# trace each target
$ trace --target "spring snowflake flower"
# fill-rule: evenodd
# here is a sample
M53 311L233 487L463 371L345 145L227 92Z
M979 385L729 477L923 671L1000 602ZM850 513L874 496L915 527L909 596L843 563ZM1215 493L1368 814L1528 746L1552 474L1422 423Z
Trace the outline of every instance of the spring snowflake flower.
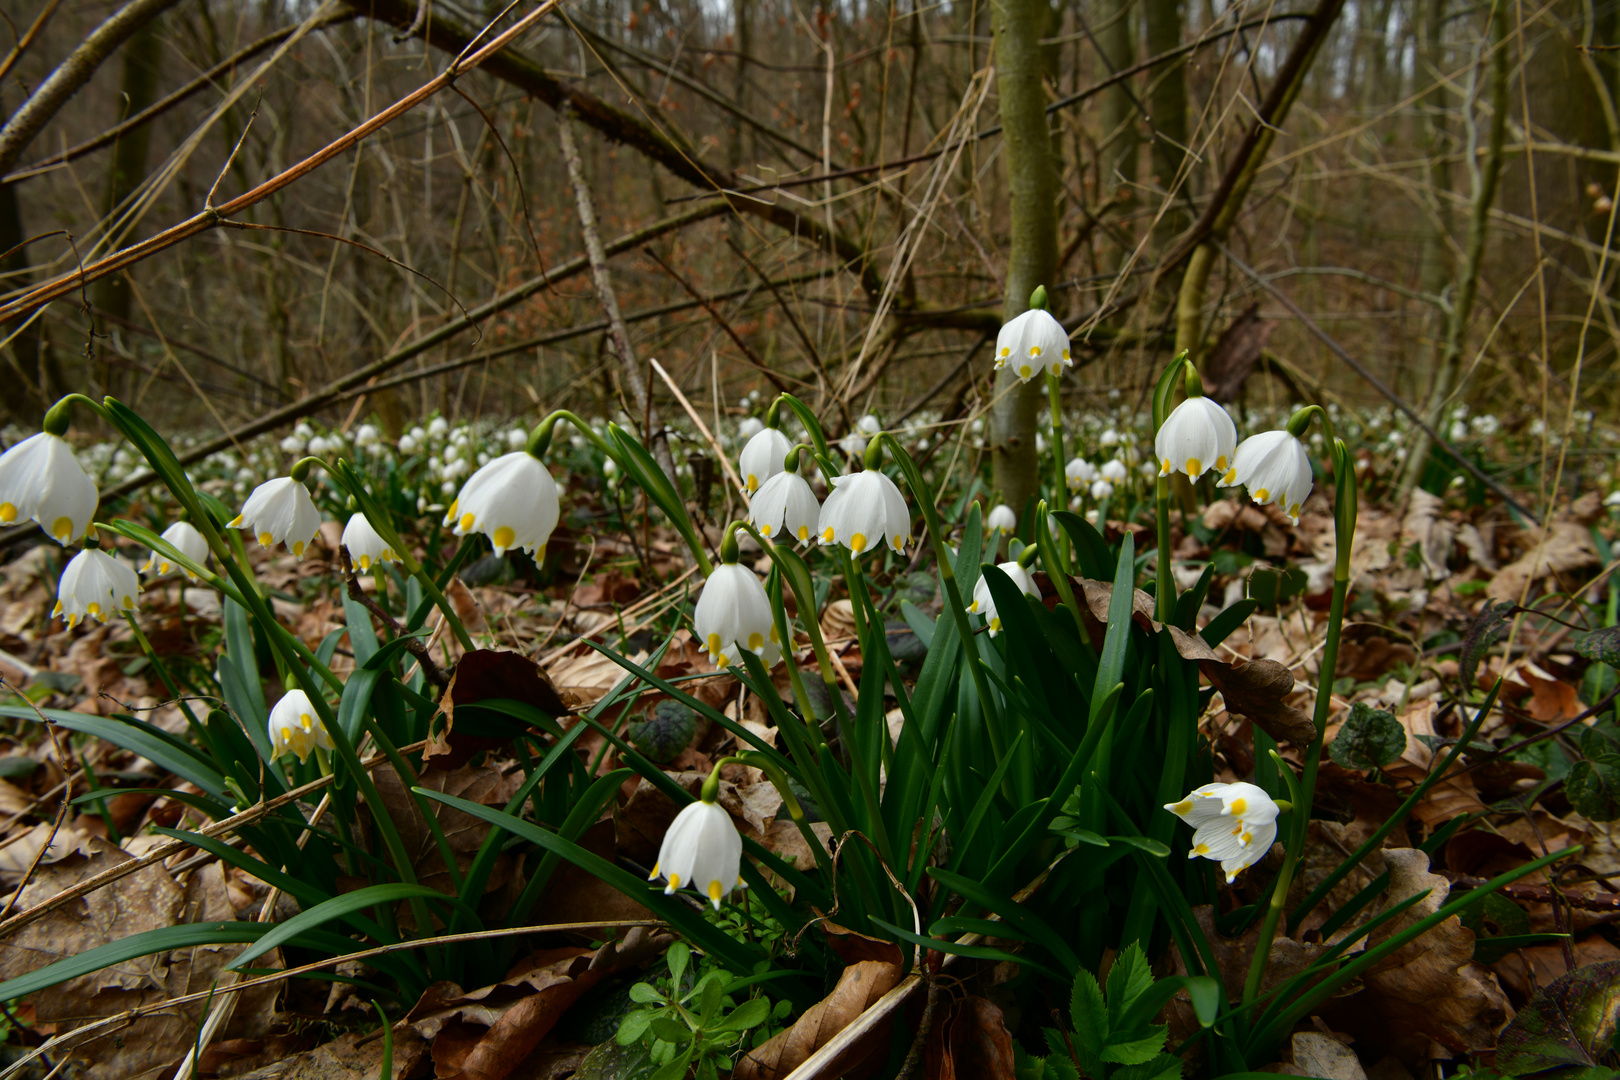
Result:
M65 615L70 629L86 616L105 623L110 614L135 611L135 597L140 591L139 580L133 568L98 547L87 547L74 556L62 572L58 587L58 598L52 616Z
M762 428L749 439L739 456L739 470L748 495L757 492L761 484L784 470L784 460L792 445L785 434L777 428Z
M261 547L270 547L277 543L285 543L295 556L300 558L319 529L321 517L305 485L288 475L270 480L254 489L246 501L240 514L227 526L251 531Z
M21 518L32 519L50 536L63 546L84 536L89 528L99 497L95 484L79 464L66 440L49 432L40 432L18 443L0 455L0 523L9 524Z
M834 488L822 507L819 522L822 544L838 543L846 546L857 555L872 548L887 546L902 554L910 540L911 519L903 495L891 479L878 469L869 470L834 478Z
M782 471L767 479L750 500L748 521L766 538L786 536L807 543L817 535L821 508L809 483L796 472Z
M413 454L417 451L419 443L418 439L414 434L408 433L400 437L397 445L400 453L408 455Z
M738 436L743 439L751 439L765 429L763 421L755 417L746 417L738 423ZM748 399L744 399L742 407L747 408L749 404Z
M1124 480L1128 474L1127 466L1122 460L1116 457L1103 464L1099 470L1099 474L1102 479L1116 484Z
M967 608L967 612L983 614L989 628L988 633L992 638L1000 632L1002 625L987 581L982 574L973 591L973 599ZM1041 595L1029 571L1014 560L998 564L997 568L1007 575L1024 594L1038 599Z
M1118 431L1114 427L1110 426L1102 434L1099 438L1099 444L1104 447L1112 447L1118 445L1121 441L1121 437Z
M1155 451L1161 477L1183 471L1194 481L1211 469L1222 475L1229 469L1237 443L1236 426L1226 411L1210 397L1188 397L1169 414L1155 437Z
M356 512L351 517L342 534L341 541L347 551L354 566L361 571L366 571L385 561L400 563L400 558L371 524L364 513Z
M310 699L303 690L294 689L288 691L271 710L268 726L273 758L279 758L290 752L298 756L300 763L305 762L317 745L326 750L333 749L330 737Z
M457 536L480 532L489 537L498 556L517 546L539 561L544 559L544 547L560 518L560 497L555 483L542 461L524 450L503 455L477 470L466 482L444 516L443 525L453 526Z
M861 417L855 424L855 430L866 436L874 436L882 431L881 421L874 415L868 414Z
M1285 430L1275 430L1251 436L1236 448L1232 465L1220 480L1220 486L1247 486L1252 499L1261 505L1275 502L1297 526L1301 506L1312 490L1313 478L1309 455L1300 440Z
M358 446L367 447L374 446L380 443L381 439L380 432L373 424L363 424L357 429L355 441Z
M666 879L665 894L669 895L685 885L705 892L716 911L734 887L743 887L740 875L742 848L741 838L729 814L715 803L699 799L683 808L667 830L649 880Z
M991 533L1013 533L1017 527L1017 516L1010 506L1003 504L997 504L990 512L985 521L986 526Z
M1091 462L1085 459L1077 457L1069 461L1065 467L1065 475L1068 488L1072 491L1079 491L1097 478L1098 472L1097 467Z
M167 528L159 537L199 565L204 565L209 555L208 542L195 527L186 521L178 521ZM166 556L153 551L141 569L142 573L155 573L159 576L167 576L175 567ZM189 570L185 570L186 577L195 582L201 580Z
M1229 883L1235 880L1238 873L1257 862L1269 851L1278 831L1276 823L1279 807L1263 789L1248 783L1210 783L1197 788L1180 802L1164 806L1195 829L1189 858L1203 857L1219 861Z
M839 440L837 445L847 455L851 457L861 457L865 452L869 441L857 431L852 431Z
M999 331L996 346L995 369L1010 368L1026 383L1044 369L1058 375L1064 366L1072 366L1069 336L1057 319L1044 309L1032 308L1008 322Z
M1115 493L1114 485L1107 479L1100 478L1091 483L1090 492L1091 499L1099 501L1110 497Z
M435 417L430 422L427 429L427 434L432 437L437 438L444 436L449 430L449 426L447 421L441 417Z
M767 595L757 576L750 570L735 563L721 563L710 575L694 610L694 630L699 641L717 668L741 665L740 648L755 653L769 669L781 659L780 642Z

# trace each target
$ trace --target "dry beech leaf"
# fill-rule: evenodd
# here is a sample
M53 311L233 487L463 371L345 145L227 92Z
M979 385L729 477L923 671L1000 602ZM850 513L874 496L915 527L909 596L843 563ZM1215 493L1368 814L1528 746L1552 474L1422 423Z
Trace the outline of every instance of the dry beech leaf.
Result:
M820 619L820 626L823 637L830 644L851 640L857 636L852 602L848 599L839 599L828 604Z
M620 943L609 942L598 949L568 948L537 951L514 966L513 974L501 982L465 994L454 983L440 982L429 988L407 1016L406 1021L419 1036L431 1042L434 1062L440 1076L454 1076L469 1080L502 1080L529 1057L563 1014L585 992L612 973L640 963L665 948L671 938L639 927L631 929Z
M1411 490L1407 513L1402 523L1402 539L1417 544L1429 580L1442 580L1450 576L1448 562L1457 537L1457 527L1444 516L1444 500L1420 488Z
M512 736L496 737L455 731L455 708L459 705L472 705L488 699L513 699L527 703L554 717L566 715L572 711L559 696L550 679L535 661L519 653L509 651L480 649L465 654L457 664L441 702L444 718L443 728L435 728L425 752L426 763L442 769L452 770L466 764L476 753L501 748L510 742ZM511 724L514 734L521 726L515 719Z
M866 960L846 967L833 991L824 999L807 1010L793 1026L742 1057L733 1073L733 1080L781 1080L846 1027L899 982L900 964L881 960ZM879 1025L849 1048L825 1072L826 1077L839 1076L883 1044L884 1028Z
M1315 727L1309 716L1285 702L1294 689L1294 679L1287 667L1272 659L1256 659L1237 666L1222 660L1200 636L1153 621L1154 600L1141 590L1133 591L1133 621L1152 632L1167 629L1179 655L1197 663L1203 675L1220 691L1229 712L1249 719L1276 739L1305 746L1315 738ZM1091 617L1085 621L1094 645L1100 648L1105 634L1113 585L1089 579L1071 579L1071 584L1082 594ZM1055 595L1043 574L1037 577L1044 594L1055 603Z
M391 765L383 765L373 775L384 806L395 823L419 883L447 893L455 891L439 845L409 787L421 787L490 807L503 807L518 787L517 777L492 766L466 766L450 771L432 767L424 769L412 783L402 779ZM432 802L433 814L456 860L458 871L466 871L492 827L487 822L447 805ZM498 859L485 888L486 893L502 888L510 876L512 861L504 856Z
M1424 740L1438 737L1433 723L1439 707L1435 701L1417 702L1396 717L1407 731L1407 745L1400 758L1386 766L1383 770L1389 775L1415 784L1428 777L1436 751ZM1414 810L1414 816L1432 828L1461 814L1484 811L1486 807L1478 796L1472 776L1465 774L1446 777L1436 783ZM1460 762L1452 767L1459 771L1464 767Z
M924 1074L927 1080L1015 1080L1013 1042L1000 1009L982 997L970 996L952 1007L947 1018L932 1029L925 1051Z
M1487 586L1486 595L1489 600L1520 602L1527 594L1530 586L1543 577L1558 579L1568 573L1600 566L1603 561L1593 542L1590 529L1583 524L1566 519L1552 523L1549 533L1521 557L1499 570Z

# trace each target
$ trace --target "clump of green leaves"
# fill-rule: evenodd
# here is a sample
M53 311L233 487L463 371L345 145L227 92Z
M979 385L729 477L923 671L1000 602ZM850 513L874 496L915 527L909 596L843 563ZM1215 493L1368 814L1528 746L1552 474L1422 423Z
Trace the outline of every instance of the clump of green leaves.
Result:
M1365 770L1386 766L1401 756L1407 744L1405 728L1391 712L1372 708L1362 701L1352 704L1350 715L1327 751L1334 762L1348 769Z
M746 1033L770 1020L783 1020L792 1006L785 1000L774 1006L762 995L737 1003L731 992L748 983L717 967L703 972L687 990L685 984L692 959L689 946L677 941L667 952L668 977L649 983L637 983L630 989L631 1000L647 1007L626 1014L615 1040L625 1046L640 1042L648 1047L652 1060L660 1066L651 1080L678 1080L693 1074L700 1080L717 1080L721 1069L731 1069L734 1049L741 1043Z

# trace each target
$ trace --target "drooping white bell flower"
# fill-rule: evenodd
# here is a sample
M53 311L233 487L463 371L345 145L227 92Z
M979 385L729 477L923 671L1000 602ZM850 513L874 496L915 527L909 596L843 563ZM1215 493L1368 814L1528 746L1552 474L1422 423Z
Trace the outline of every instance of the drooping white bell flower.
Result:
M1200 396L1187 398L1170 413L1155 436L1155 454L1159 464L1159 475L1167 476L1175 472L1184 472L1194 481L1213 468L1220 476L1228 472L1237 444L1236 427L1226 410L1212 399Z
M1099 438L1099 444L1104 447L1112 447L1118 445L1122 440L1122 436L1114 427L1110 426L1102 434Z
M769 478L750 499L748 521L758 529L761 535L770 538L786 537L807 543L817 535L821 508L809 483L796 472L782 471Z
M364 512L356 512L350 518L342 534L341 541L347 551L354 566L361 571L367 571L384 561L400 563L400 557L370 523Z
M739 469L747 494L752 495L765 481L783 471L785 457L793 445L780 429L766 427L762 429L751 437L739 456Z
M902 554L911 538L911 518L903 495L891 479L878 469L868 469L861 472L834 478L834 488L821 508L819 523L822 545L838 542L857 554L885 545Z
M135 597L140 591L139 580L133 568L99 548L91 547L78 552L64 569L58 584L58 598L52 616L65 615L70 629L86 616L105 623L109 616L135 610Z
M1124 480L1128 474L1127 466L1121 459L1116 457L1104 463L1099 470L1100 477L1112 483L1117 483Z
M1010 367L1023 383L1044 370L1057 374L1066 366L1072 366L1069 336L1057 319L1046 310L1035 308L1027 311L1003 325L997 337L995 368L1000 369Z
M268 726L273 758L279 758L290 752L297 755L302 764L317 746L327 750L333 749L330 737L308 695L300 689L293 689L286 692L271 710Z
M285 543L295 556L300 558L319 529L321 520L319 512L304 484L289 476L274 478L255 488L246 501L240 514L227 526L251 531L261 547L270 547L277 543Z
M974 589L972 602L967 607L967 612L983 614L987 622L989 636L994 637L1001 631L1002 624L987 580L982 574ZM1024 594L1038 599L1040 594L1030 572L1014 560L998 564L997 568L1007 575Z
M866 451L868 444L868 439L857 431L852 431L844 436L837 444L844 453L851 457L861 457Z
M738 423L738 436L743 439L751 439L766 428L763 421L756 417L746 417Z
M1065 468L1065 475L1068 487L1072 492L1081 490L1097 478L1098 472L1097 467L1088 460L1079 457L1069 460Z
M373 424L363 424L357 429L355 439L357 446L368 447L376 445L382 440L379 431Z
M666 879L665 894L670 895L683 886L689 886L706 895L716 910L734 888L743 887L740 875L742 840L728 813L716 803L699 800L683 808L667 830L649 880Z
M77 461L67 441L58 435L42 431L16 444L0 456L0 523L9 524L21 518L34 520L47 534L64 546L83 537L88 530L99 498L96 486Z
M858 419L855 425L855 430L867 436L874 436L882 431L882 424L875 415L867 414Z
M990 512L986 519L986 526L991 533L1013 533L1017 527L1017 517L1011 507L1005 504L997 504Z
M1197 788L1180 802L1164 806L1195 829L1188 858L1204 857L1219 862L1230 884L1238 873L1257 862L1268 852L1277 835L1276 819L1280 808L1262 788L1248 783L1210 783Z
M159 537L199 565L204 565L209 555L209 548L206 540L200 532L187 521L178 521L171 525ZM175 569L183 569L176 566L165 556L154 550L141 568L142 573L155 573L159 576L165 576ZM189 570L183 570L187 577L194 582L200 579Z
M560 500L557 487L543 462L525 450L506 454L481 467L467 480L445 514L443 525L454 525L455 536L481 532L490 539L498 556L515 547L531 554L537 562L544 560L544 547L560 518Z
M694 610L694 628L696 637L717 668L742 665L740 648L755 653L768 669L781 659L780 641L766 592L758 577L750 570L737 564L723 562L710 574Z
M1312 491L1313 477L1309 455L1301 441L1286 430L1275 430L1251 436L1237 447L1232 464L1220 480L1220 486L1246 486L1252 498L1261 505L1274 502L1297 525L1301 506Z
M1111 497L1115 492L1114 486L1108 479L1098 478L1090 485L1090 495L1093 500L1102 500Z

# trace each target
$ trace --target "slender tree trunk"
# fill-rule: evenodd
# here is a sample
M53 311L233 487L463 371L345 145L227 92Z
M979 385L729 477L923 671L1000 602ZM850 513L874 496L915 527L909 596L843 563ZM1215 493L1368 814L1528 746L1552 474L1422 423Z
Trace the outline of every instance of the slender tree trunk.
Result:
M1011 228L1003 320L1011 319L1026 310L1034 288L1049 282L1057 263L1057 211L1058 182L1045 106L1040 39L1049 18L1046 0L1005 0L993 6L993 28L999 101L1010 192ZM1045 392L1040 379L1021 385L1009 366L997 374L992 418L994 483L1000 498L1020 513L1037 492L1036 417Z
M1099 116L1101 125L1099 202L1104 201L1118 188L1133 188L1138 177L1137 162L1140 140L1138 106L1129 80L1108 88L1103 95ZM1099 25L1096 36L1103 66L1109 75L1133 64L1137 60L1133 28L1132 0L1102 0L1097 6ZM1129 225L1122 221L1118 227L1129 236ZM1122 260L1128 253L1121 248L1115 255Z
M1154 71L1148 102L1154 133L1150 159L1156 186L1165 190L1171 189L1182 166L1187 137L1185 61L1179 59ZM1145 0L1146 44L1148 56L1162 55L1180 46L1183 30L1182 0ZM1188 219L1185 209L1170 209L1163 215L1156 229L1157 246L1164 251L1172 238L1185 229ZM1171 200L1180 206L1184 201L1177 195Z
M1446 404L1458 381L1470 314L1476 300L1492 206L1500 178L1506 130L1509 74L1505 27L1509 17L1501 0L1489 12L1485 50L1475 71L1486 67L1491 112L1483 162L1479 162L1478 122L1473 113L1472 93L1468 105L1468 135L1464 158L1472 182L1467 241L1452 292L1451 307L1445 318L1446 334L1424 417L1432 430L1440 426ZM1421 483L1431 445L1425 432L1414 431L1401 485L1406 491Z

